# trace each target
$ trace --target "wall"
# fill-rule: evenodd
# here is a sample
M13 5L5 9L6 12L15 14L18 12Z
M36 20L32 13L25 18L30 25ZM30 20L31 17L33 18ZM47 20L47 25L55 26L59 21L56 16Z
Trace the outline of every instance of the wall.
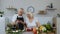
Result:
M11 17L15 14L15 11L13 10L8 10L5 8L9 8L7 7L12 6L18 9L20 8L24 8L25 10L25 12L27 12L27 8L30 6L33 6L35 9L35 13L36 13L40 10L44 10L46 7L48 5L52 2L54 6L54 8L56 8L58 9L54 12L55 11L51 12L49 10L47 15L42 15L45 16L50 16L51 18L51 15L54 16L52 15L57 16L54 14L59 13L60 13L60 7L59 9L60 5L59 2L60 0L0 0L0 9L6 12L3 14L5 14L4 17L8 17L11 21ZM40 14L39 16L41 16Z
M2 7L1 6L2 10L4 7L4 9L10 6L13 6L17 8L17 9L22 7L23 8L26 10L28 6L29 6L33 5L31 6L35 7L36 11L45 9L46 5L47 5L52 2L53 4L54 2L54 7L59 8L60 4L59 6L59 2L60 0L0 0Z
M30 7L32 5L34 8L35 6L36 12L38 7L38 10L43 9L45 9L45 6L49 4L48 3L51 1L49 0L50 1L46 0L1 0L2 6L2 8L6 8L10 6L13 6L17 8L17 9L22 7L23 8L26 10L29 5ZM41 8L41 6L42 6L42 7Z
M35 8L35 13L36 13L40 10L44 10L46 7L48 5L52 2L54 6L54 8L57 8L56 13L60 13L60 7L59 9L60 5L59 2L60 0L0 0L0 9L5 11L5 13L6 15L8 11L6 9L7 7L12 6L18 9L20 8L24 8L26 13L27 11L27 7L32 6ZM11 10L10 12L12 13ZM55 13L54 12L54 14L55 14ZM9 15L9 14L8 13L8 15ZM51 13L51 15L52 15L52 14Z
M5 10L5 13L7 11L6 8L10 6L12 6L18 9L20 8L24 8L26 13L27 9L27 7L32 6L35 8L35 13L39 11L40 10L44 10L45 9L47 5L50 5L48 4L52 2L54 6L54 8L57 8L57 13L60 13L60 10L59 5L60 7L59 2L60 0L0 0L0 9Z

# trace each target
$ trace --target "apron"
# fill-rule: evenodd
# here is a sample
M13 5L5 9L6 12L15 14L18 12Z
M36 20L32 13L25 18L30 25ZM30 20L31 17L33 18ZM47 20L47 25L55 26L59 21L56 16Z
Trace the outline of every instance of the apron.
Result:
M19 30L23 30L24 29L24 25L20 22L18 23L17 24ZM24 22L24 18L22 17L18 17L17 15L17 20L22 20L20 21Z

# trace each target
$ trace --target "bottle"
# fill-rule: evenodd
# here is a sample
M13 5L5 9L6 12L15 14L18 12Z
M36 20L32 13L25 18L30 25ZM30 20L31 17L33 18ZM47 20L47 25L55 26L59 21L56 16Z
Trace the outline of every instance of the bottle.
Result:
M53 8L53 3L51 3L51 8Z

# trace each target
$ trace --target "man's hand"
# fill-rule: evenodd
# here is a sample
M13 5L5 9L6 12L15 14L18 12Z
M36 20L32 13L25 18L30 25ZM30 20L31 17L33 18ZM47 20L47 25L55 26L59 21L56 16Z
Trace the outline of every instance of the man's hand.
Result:
M14 25L17 23L14 22L10 24Z
M24 22L20 20L21 24L22 23Z

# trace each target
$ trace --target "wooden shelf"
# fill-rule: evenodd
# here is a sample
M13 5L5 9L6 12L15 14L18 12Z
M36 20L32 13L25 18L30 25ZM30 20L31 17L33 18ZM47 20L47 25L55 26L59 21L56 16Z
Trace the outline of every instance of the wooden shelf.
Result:
M5 8L9 10L13 10L17 11L17 9L15 8Z
M48 8L45 10L56 10L56 8Z
M44 15L47 14L47 11L41 10L43 11L39 11L38 14Z

